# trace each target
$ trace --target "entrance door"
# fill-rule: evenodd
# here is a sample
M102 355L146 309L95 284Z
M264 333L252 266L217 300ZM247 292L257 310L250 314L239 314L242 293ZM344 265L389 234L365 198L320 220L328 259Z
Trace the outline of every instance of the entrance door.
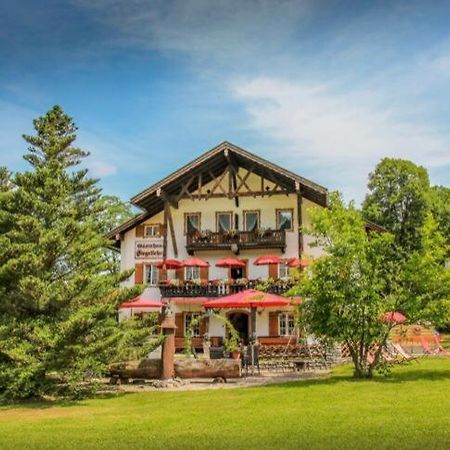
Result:
M228 318L231 323L238 333L241 339L243 340L244 344L248 344L249 336L249 316L247 313L239 312L233 312L228 314Z
M229 277L234 280L244 278L244 268L231 268L230 273L231 276Z

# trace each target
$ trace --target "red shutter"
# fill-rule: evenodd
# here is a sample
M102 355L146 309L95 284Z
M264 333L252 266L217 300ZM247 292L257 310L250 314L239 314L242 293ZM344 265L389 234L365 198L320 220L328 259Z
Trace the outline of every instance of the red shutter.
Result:
M162 269L158 269L158 281L159 283L166 282L167 280L167 270Z
M143 284L144 272L144 264L142 263L136 263L135 266L135 284Z
M175 334L176 337L184 337L184 314L182 313L176 313L175 316L175 323L176 327Z
M269 315L269 335L270 337L274 337L279 336L278 323L278 313L276 312L270 312Z
M203 336L207 331L207 320L209 320L205 317L202 317L199 322L199 326L200 336Z
M164 224L159 224L159 233L161 237L165 236L166 232L166 226L165 228Z
M269 264L269 278L277 279L278 277L278 264Z
M245 261L246 266L244 267L243 268L243 273L242 277L245 278L249 278L248 275L248 259L246 258L240 258L244 263Z
M182 267L177 269L176 270L176 278L182 281L184 280L184 268Z
M138 237L144 237L144 225L138 225L135 229L135 236Z
M209 275L209 268L207 267L201 267L200 270L200 279L203 281L208 281Z

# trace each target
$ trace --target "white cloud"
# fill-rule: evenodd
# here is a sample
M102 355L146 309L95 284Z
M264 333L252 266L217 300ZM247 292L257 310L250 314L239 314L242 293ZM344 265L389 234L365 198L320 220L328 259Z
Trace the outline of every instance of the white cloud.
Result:
M117 173L117 167L109 163L100 161L95 161L90 160L92 161L88 161L87 165L92 172L92 174L96 177L105 177L111 175L113 175Z
M257 78L247 81L236 81L231 87L233 94L244 104L249 116L249 121L247 126L282 144L279 148L283 147L294 165L301 166L306 161L314 165L320 174L330 183L346 193L361 199L364 191L367 174L381 158L385 156L407 158L431 168L450 164L450 155L448 151L450 143L450 137L424 125L402 119L401 109L395 108L391 109L381 106L376 94L360 92L339 94L329 85L305 85L299 82L269 78Z
M98 0L94 2L87 0L71 0L76 6L94 10L97 18L104 24L109 25L112 31L109 38L112 45L130 45L167 52L183 53L193 59L212 62L238 60L244 63L246 57L254 65L256 60L255 55L262 50L266 57L268 52L278 53L281 46L295 35L302 20L307 17L314 3L309 0L190 0ZM202 70L209 70L206 65Z

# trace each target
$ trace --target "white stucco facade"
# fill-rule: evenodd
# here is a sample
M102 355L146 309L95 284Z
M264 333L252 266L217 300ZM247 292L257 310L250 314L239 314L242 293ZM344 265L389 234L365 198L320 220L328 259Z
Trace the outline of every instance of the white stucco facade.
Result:
M199 231L217 232L217 213L230 213L232 218L232 228L244 232L244 214L248 211L257 211L259 215L259 230L278 230L277 211L282 210L292 211L292 228L285 231L285 248L274 248L240 249L238 254L232 252L231 248L217 250L207 249L195 250L194 255L208 262L210 266L207 273L208 280L226 280L229 276L229 269L216 266L217 261L225 257L237 257L247 262L245 278L249 280L263 280L269 278L269 265L254 265L256 258L263 255L275 255L285 260L299 257L300 242L299 221L300 216L304 227L308 228L311 222L311 209L323 207L304 197L299 201L298 192L284 194L277 190L277 184L241 168L238 173L240 181L245 178L245 186L250 190L244 195L240 195L237 200L223 195L207 196L212 192L226 192L231 182L225 176L220 185L214 180L202 186L200 191L192 191L190 196L177 199L176 205L170 204L170 213L173 225L173 230L169 224L165 230L166 248L166 259L175 259L181 261L191 257L186 248L187 240L185 232L185 218L187 214L198 214L200 218ZM136 243L159 241L163 238L137 236L137 227L154 225L156 229L162 226L165 220L163 211L159 211L151 217L131 228L121 233L120 247L121 251L121 270L135 269L139 265L155 265L163 259L159 253L147 258L139 257L136 251ZM284 309L268 308L256 308L256 332L257 336L269 336L269 315ZM202 311L201 302L195 303L194 298L189 302L184 302L171 298L163 298L164 302L169 304L175 314L184 316L190 312ZM226 333L223 321L211 315L208 320L207 332L209 336L224 337ZM313 238L303 233L303 248L302 257L318 257L322 253L322 249L312 246ZM160 289L156 286L147 286L142 296L156 300L161 299ZM166 279L171 280L178 278L175 270L168 270ZM135 282L134 274L124 284L131 287ZM130 316L129 312L121 311L119 316L123 319ZM226 316L231 310L220 310L219 315ZM300 215L298 210L299 203L302 209ZM250 192L260 192L254 196ZM201 194L203 199L195 198ZM293 309L289 306L285 311Z

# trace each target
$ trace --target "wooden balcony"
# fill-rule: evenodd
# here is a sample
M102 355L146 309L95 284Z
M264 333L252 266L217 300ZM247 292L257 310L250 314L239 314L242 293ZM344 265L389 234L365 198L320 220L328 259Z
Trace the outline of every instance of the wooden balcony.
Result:
M273 249L271 248L281 249L284 253L286 245L286 235L284 230L279 230L265 229L267 230L245 231L240 231L234 230L227 232L218 232L204 231L192 233L186 236L186 249L191 255L194 251L205 250L228 250L236 247L237 250L242 249Z
M255 289L262 282L258 280L249 280L245 282L228 283L224 282L211 281L201 284L197 284L186 282L179 285L171 285L170 282L159 285L162 297L168 298L179 297L183 298L206 297L218 297L236 293L246 289ZM267 292L280 295L283 294L292 287L292 283L289 281L276 280L272 286L268 287Z

